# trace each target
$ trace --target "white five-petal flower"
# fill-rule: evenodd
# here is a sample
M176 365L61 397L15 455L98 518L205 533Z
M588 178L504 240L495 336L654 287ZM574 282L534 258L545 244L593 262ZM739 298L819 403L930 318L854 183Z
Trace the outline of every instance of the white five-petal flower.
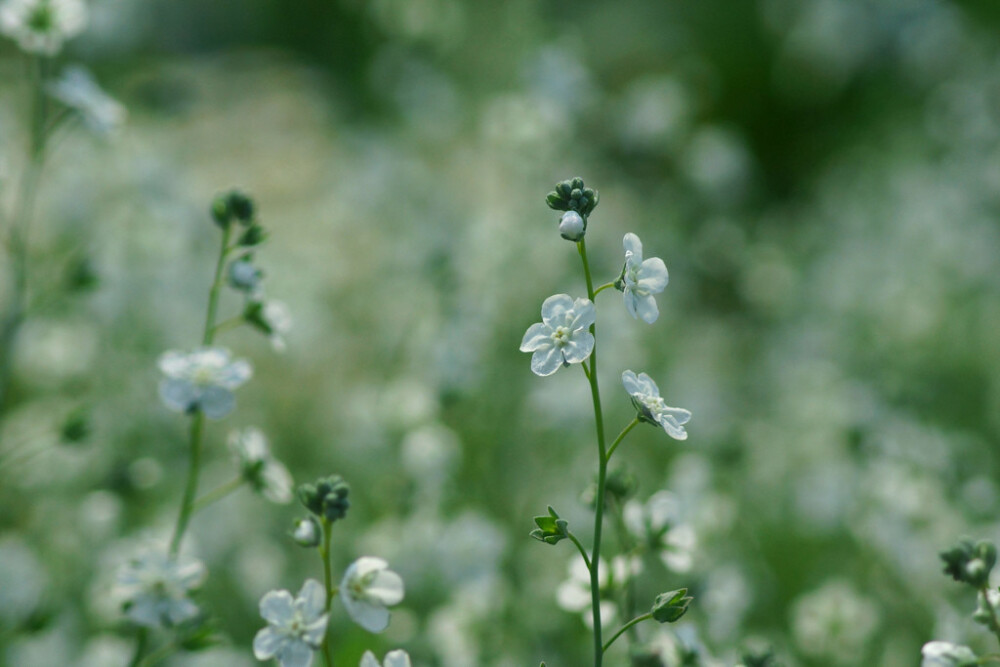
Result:
M539 376L547 376L553 374L563 365L582 362L592 353L594 346L594 338L588 328L595 322L596 316L594 305L589 299L579 298L574 301L569 295L559 294L547 298L543 303L541 311L543 321L532 325L525 333L519 349L523 352L533 352L530 369Z
M258 631L253 642L254 655L259 661L277 659L281 667L310 667L315 651L321 647L326 633L328 616L325 610L326 594L322 583L310 578L304 583L297 597L293 598L290 592L285 590L276 590L266 593L260 601L260 615L270 624Z
M405 651L396 649L387 653L383 663L379 663L379 661L371 651L366 651L362 657L359 667L411 667L411 661L409 656Z
M638 411L641 420L661 426L667 434L676 439L684 440L688 437L683 425L691 419L691 413L686 409L669 407L660 396L656 383L645 373L636 374L630 370L626 370L622 376L623 385L630 396L633 404Z
M87 69L80 66L72 66L65 69L58 80L48 85L46 89L49 94L79 114L88 128L100 135L110 135L124 124L127 114L124 106L104 92Z
M17 41L21 49L27 52L50 56L59 52L64 41L74 36L83 30L87 21L87 8L82 0L7 0L0 8L0 32Z
M921 667L970 667L979 664L976 656L969 647L942 641L933 641L925 644L922 648L922 660Z
M361 557L349 566L344 575L339 588L340 597L348 613L354 621L367 630L376 633L385 630L389 622L389 611L385 608L402 602L404 594L403 581L398 574L388 569L388 563L382 559L374 557Z
M143 550L124 564L116 575L117 595L123 600L126 616L136 624L146 627L170 627L198 616L198 608L188 596L191 591L198 588L204 580L207 572L205 566L198 560L187 557L170 557L158 544L146 545Z
M626 308L629 314L648 323L653 323L658 317L658 308L653 295L662 292L668 283L669 278L667 269L663 261L656 257L643 260L642 245L638 236L628 232L624 237L623 244L625 251L625 262L620 282Z
M251 485L254 490L261 493L270 501L280 504L285 504L291 501L293 496L292 492L293 480L287 468L279 461L272 457L266 437L260 429L253 427L247 427L241 431L235 430L229 434L228 445L242 477Z
M159 389L160 397L168 408L179 412L190 413L201 409L208 418L219 419L230 413L235 408L235 398L231 392L247 381L252 375L252 366L245 360L232 360L229 351L223 348L198 348L190 353L171 351L164 353L159 360L159 367L166 377L161 383Z

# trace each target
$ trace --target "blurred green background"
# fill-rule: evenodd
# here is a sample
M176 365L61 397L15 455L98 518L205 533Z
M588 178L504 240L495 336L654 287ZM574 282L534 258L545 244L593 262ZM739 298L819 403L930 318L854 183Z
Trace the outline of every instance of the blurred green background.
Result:
M635 231L672 274L653 327L630 318L613 290L598 297L602 391L611 435L633 415L618 378L626 367L651 374L668 402L694 412L685 443L639 428L615 456L638 478L640 501L665 488L675 494L679 520L694 533L693 564L679 572L651 557L639 581L639 598L687 585L697 600L676 629L685 642L701 645L706 665L733 665L748 640L774 644L784 665L915 665L925 640L947 639L990 650L989 637L967 619L975 599L941 574L937 553L963 534L1000 539L997 451L1000 413L1000 3L934 0L462 1L458 0L194 1L93 0L90 27L61 57L85 62L129 111L128 125L109 142L78 133L63 139L48 165L32 241L31 316L18 346L11 407L0 423L0 665L124 665L133 638L108 600L109 564L130 539L172 526L187 464L186 422L157 401L157 355L198 342L218 238L206 211L214 194L235 185L253 194L272 239L259 254L269 296L288 303L296 322L283 355L249 330L222 339L256 368L234 415L210 426L203 489L232 476L224 436L234 426L259 425L299 482L337 471L352 483L353 508L333 541L341 567L362 554L384 556L407 582L407 597L386 634L374 638L336 611L332 623L338 664L356 665L364 648L407 648L416 664L453 667L587 664L590 644L582 616L559 609L555 595L575 551L530 541L531 518L552 504L586 537L591 514L580 498L596 470L592 414L584 377L572 370L537 379L517 345L550 293L586 294L574 247L559 238L544 197L558 180L579 175L602 193L587 234L597 282L617 277L623 234ZM244 490L195 518L192 539L211 571L199 602L219 617L228 643L201 656L176 656L168 665L251 665L259 596L319 574L315 557L286 538L297 508L274 506ZM9 201L23 162L27 95L22 57L8 39L0 47L0 196ZM62 442L60 425L81 409L92 425L84 443ZM644 639L670 645L658 628L642 628ZM628 664L618 648L609 664Z

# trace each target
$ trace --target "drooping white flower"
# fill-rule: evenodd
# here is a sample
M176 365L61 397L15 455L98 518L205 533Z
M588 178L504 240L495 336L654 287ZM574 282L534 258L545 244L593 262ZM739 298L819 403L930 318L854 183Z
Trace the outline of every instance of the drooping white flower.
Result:
M925 644L922 648L922 660L921 667L970 667L979 664L976 656L969 647L942 641L933 641Z
M595 322L596 316L594 305L589 299L579 298L574 301L569 295L559 294L547 298L543 303L541 311L543 321L532 325L525 333L520 346L521 352L533 352L530 369L539 376L547 376L556 372L561 366L582 362L592 353L594 346L594 338L588 329Z
M382 559L374 557L361 557L351 564L346 571L341 582L339 591L341 599L348 613L354 621L367 630L376 633L385 630L389 622L389 612L386 607L397 604L402 601L404 594L403 581L398 574L388 569L388 564Z
M633 404L639 412L639 417L643 421L661 426L667 434L676 439L684 441L687 437L687 433L683 426L691 419L691 413L685 409L669 407L660 396L658 386L646 373L635 374L632 370L626 370L622 376L623 385L630 396Z
M198 616L198 607L189 597L190 591L197 589L203 582L207 573L205 566L198 560L185 556L171 557L156 543L144 547L136 556L127 561L118 572L116 578L117 594L124 602L126 616L137 625L148 627L170 627Z
M366 651L362 657L359 667L411 667L411 661L409 656L405 651L396 649L386 654L384 661L381 664L371 651Z
M235 408L235 398L232 392L252 376L252 368L246 360L232 360L229 351L223 348L214 347L210 348L199 348L190 353L169 350L161 356L158 363L161 371L166 375L159 388L160 397L169 409L189 414L201 410L208 418L219 419L230 413Z
M669 278L666 266L660 258L643 259L641 242L637 235L628 232L624 237L623 244L625 251L625 262L619 283L622 290L627 311L635 318L639 318L648 323L653 323L658 317L658 308L653 295L662 292L668 283Z
M235 430L229 434L228 445L241 475L251 486L256 491L263 494L268 500L280 504L285 504L291 501L293 496L292 492L293 480L288 470L281 462L272 457L266 437L260 429L253 427L247 427L241 431Z
M261 661L276 659L282 667L309 667L312 663L315 651L321 647L326 634L328 615L326 611L326 593L322 584L314 579L308 579L294 599L288 590L271 590L260 599L260 615L270 624L258 631L253 642L254 656Z
M116 100L105 93L88 70L80 66L71 66L64 70L59 79L49 84L46 89L49 94L79 114L88 128L100 135L108 135L121 127L125 121L127 114L125 107Z
M25 52L48 56L53 56L61 50L63 43L83 30L87 21L87 8L82 0L7 0L0 8L0 32L14 39Z

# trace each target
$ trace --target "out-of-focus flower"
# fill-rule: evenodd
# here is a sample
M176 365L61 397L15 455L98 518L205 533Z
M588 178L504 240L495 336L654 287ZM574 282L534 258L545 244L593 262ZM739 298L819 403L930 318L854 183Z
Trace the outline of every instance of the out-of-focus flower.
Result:
M593 303L588 299L581 298L574 300L567 294L559 294L547 298L543 303L541 311L543 321L532 325L525 333L519 349L523 352L533 352L530 369L539 376L547 376L553 374L563 365L583 362L591 353L594 347L594 337L587 329L595 322L596 313Z
M244 313L244 319L253 326L268 336L272 346L277 352L283 352L286 347L284 337L291 330L293 323L289 309L283 302L271 300L265 302L260 300L253 300L248 303Z
M340 597L348 613L354 621L370 632L382 632L389 624L389 612L386 607L397 604L402 601L404 594L403 582L400 576L389 569L386 561L375 557L362 557L350 565L344 575L340 585Z
M658 318L658 309L654 295L663 291L669 280L668 271L662 259L656 257L643 260L641 240L634 233L627 233L624 237L625 261L621 276L616 283L616 287L622 291L626 308L630 315L651 324Z
M979 664L977 657L969 647L941 641L933 641L925 644L921 649L922 658L921 667L971 667Z
M667 434L676 439L684 441L687 437L687 433L683 426L691 419L691 413L685 409L669 407L660 396L658 386L646 373L635 374L632 370L626 370L622 376L623 385L630 396L634 406L639 413L639 419L644 422L661 426Z
M80 66L72 66L65 69L59 79L47 85L47 93L79 114L88 128L100 135L107 135L112 133L123 125L127 116L126 108L116 100L105 93L88 70Z
M381 664L371 651L366 651L362 657L359 667L411 667L411 661L409 656L404 650L394 650L386 654L384 661Z
M272 502L283 504L290 502L293 496L292 492L293 480L287 468L279 461L272 457L267 440L263 432L253 426L239 431L233 431L229 434L228 443L241 475L253 489Z
M81 32L87 23L87 8L82 0L7 0L0 8L0 32L17 41L21 49L26 52L49 56L53 56L61 50L63 42Z
M590 573L582 559L574 557L569 563L568 578L559 585L556 592L557 604L566 611L581 613L583 621L590 628L593 624ZM617 557L612 561L610 569L604 559L599 560L598 585L602 595L610 592L614 587L622 584L641 570L641 562L632 558ZM617 605L612 600L600 600L602 625L614 623L618 615Z
M223 348L198 348L190 353L169 350L161 356L158 363L161 370L167 377L160 383L159 395L167 407L178 412L191 413L200 410L209 418L218 419L228 415L235 407L235 398L232 392L252 376L252 366L245 360L232 360L229 351Z
M317 521L312 515L307 517L295 520L292 536L293 540L299 545L305 547L315 547L319 545L322 537L321 531Z
M326 633L328 618L325 608L326 593L322 584L314 579L308 579L294 599L288 590L274 590L267 593L260 599L260 615L270 624L258 631L253 642L254 656L261 661L276 659L282 667L307 667L312 664L315 651L321 647Z
M635 537L654 549L667 568L680 573L689 571L693 564L696 545L696 536L693 528L688 524L680 523L678 501L674 494L664 490L653 494L644 504L635 500L627 501L623 509L623 516L626 527Z
M196 617L199 612L197 605L189 598L189 593L201 585L207 574L205 566L198 560L185 556L170 557L158 543L143 547L138 554L127 561L118 572L116 579L118 588L117 595L124 600L125 615L136 624L146 627L170 627Z
M852 585L842 580L835 580L826 584L821 588L805 595L795 602L792 609L792 624L795 640L805 654L831 665L856 665L861 663L866 647L876 632L880 619L878 607L870 600L856 592Z
M263 277L263 272L253 265L251 261L245 258L241 258L230 263L227 272L227 282L234 289L252 294L258 292L261 280Z

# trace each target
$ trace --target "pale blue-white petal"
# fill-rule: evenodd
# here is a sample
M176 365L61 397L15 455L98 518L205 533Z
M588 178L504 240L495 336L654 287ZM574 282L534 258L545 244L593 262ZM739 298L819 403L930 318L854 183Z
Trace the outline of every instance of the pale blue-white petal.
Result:
M155 628L162 625L162 619L157 601L152 598L148 595L142 595L133 600L126 613L127 617L136 624L145 627Z
M636 296L635 301L635 310L639 317L646 323L651 324L655 322L658 317L658 309L655 298L650 294L643 296Z
M642 263L642 245L638 236L633 233L626 233L623 239L623 246L627 255L631 255L630 259L632 263Z
M669 282L669 276L668 271L662 259L655 257L645 260L642 264L637 276L637 280L639 288L653 294L662 292Z
M568 345L562 347L562 352L567 362L571 363L580 363L589 357L593 350L595 341L593 335L585 331L575 335Z
M253 650L255 657L259 660L268 660L275 656L284 642L285 636L269 626L261 629L257 632L253 641Z
M188 590L195 588L201 585L207 576L207 569L201 561L195 560L191 560L186 562L177 564L174 576L183 587Z
M248 361L241 359L233 362L221 369L217 377L218 384L228 389L234 389L240 386L252 377L252 366Z
M637 296L630 290L626 289L623 293L624 302L628 313L630 315L634 318L638 319L638 316L636 308L636 304Z
M671 414L662 414L658 416L661 425L667 434L678 440L686 440L687 436L687 432L677 421Z
M302 637L303 641L316 648L320 647L325 637L328 623L328 615L324 614L315 621L305 627Z
M309 667L312 663L314 655L314 649L303 641L289 640L279 650L276 656L281 667Z
M622 375L622 382L625 389L631 396L641 392L636 374L630 370L625 370Z
M568 294L558 294L549 297L543 302L541 312L544 323L549 324L555 321L561 323L565 313L573 308L574 301Z
M262 492L265 498L277 504L286 504L292 501L293 496L292 489L294 481L287 468L277 460L271 459L265 463L261 475L263 486Z
M575 300L573 310L575 315L570 325L571 330L587 328L596 321L596 310L594 304L588 299L584 298L580 298Z
M198 403L200 408L208 418L215 419L220 419L224 417L234 410L235 406L235 398L232 392L227 389L220 387L213 386L204 388Z
M166 406L172 410L179 412L187 412L190 407L198 400L200 392L190 381L177 378L166 378L159 385L159 394L161 399Z
M405 651L396 649L386 654L384 662L384 667L411 667L411 663L410 658Z
M685 409L666 406L661 410L661 414L670 415L678 424L682 425L688 423L691 418L691 412Z
M197 605L187 598L180 598L182 599L166 601L165 607L162 611L168 618L172 625L177 625L193 618L197 616L199 612Z
M366 596L373 601L387 606L391 606L400 603L404 596L404 587L402 578L396 573L387 569L378 572L370 583L366 588Z
M525 352L532 352L547 344L551 343L552 328L544 323L535 323L529 327L522 340L520 347L520 351Z
M158 359L158 366L161 371L169 377L179 377L184 376L189 366L188 355L175 350L164 352Z
M640 393L649 396L659 396L660 394L658 386L650 376L644 372L640 372L636 378Z
M294 613L293 608L293 599L289 591L283 590L273 590L266 593L261 599L259 603L260 616L273 625L283 625L291 621Z
M297 598L294 605L303 612L304 618L311 620L317 618L325 612L326 594L324 586L318 581L314 579L308 579L304 583L298 594Z
M359 625L370 632L379 633L383 631L388 627L390 614L388 610L383 606L371 603L364 600L354 600L350 606L344 605L350 617Z
M531 361L531 370L536 374L543 377L551 375L557 371L562 364L562 355L560 351L553 346L546 349L540 349L534 352Z
M375 656L371 651L366 651L363 655L359 667L382 667Z

